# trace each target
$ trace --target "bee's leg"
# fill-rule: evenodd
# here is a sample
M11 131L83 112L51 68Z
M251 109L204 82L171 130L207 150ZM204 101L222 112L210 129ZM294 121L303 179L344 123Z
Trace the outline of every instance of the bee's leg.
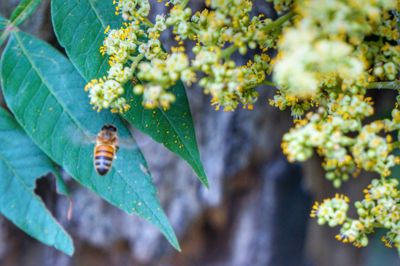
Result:
M116 147L115 145L115 150L114 159L117 159L117 153L119 149L119 148L118 144Z

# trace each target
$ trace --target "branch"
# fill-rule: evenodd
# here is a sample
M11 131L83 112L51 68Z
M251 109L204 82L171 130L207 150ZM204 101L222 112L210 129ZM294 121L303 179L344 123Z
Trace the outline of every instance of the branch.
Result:
M232 54L233 53L237 50L237 47L233 45L232 45L228 47L221 52L221 57L225 59L229 58Z
M296 14L292 11L291 11L286 14L280 17L274 21L270 23L263 27L263 30L268 31L273 30L279 27L284 23L292 18Z
M277 88L277 84L274 83L274 82L266 80L264 80L261 84Z
M284 23L292 18L295 14L293 11L291 11L286 14L282 16L268 24L263 27L263 30L268 31L273 30L279 27ZM229 47L222 51L222 57L224 58L228 58L231 54L237 50L237 47L233 45L229 46Z
M400 80L396 80L394 81L376 82L369 83L367 87L367 89L383 89L396 90L400 90Z

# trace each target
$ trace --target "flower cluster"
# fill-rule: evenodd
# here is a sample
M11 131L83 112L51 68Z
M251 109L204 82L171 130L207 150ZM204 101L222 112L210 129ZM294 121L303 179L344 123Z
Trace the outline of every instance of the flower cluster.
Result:
M390 169L400 163L400 158L392 154L394 149L391 132L398 131L400 127L399 120L400 111L395 108L392 112L392 119L377 120L362 126L362 119L367 116L371 115L373 111L370 100L361 96L346 96L340 95L334 105L328 104L329 109L319 108L318 112L314 113L308 113L305 119L298 121L296 127L292 129L284 135L282 145L283 151L290 161L304 161L311 157L315 148L319 156L324 158L323 166L326 171L326 176L328 180L332 180L335 187L339 187L343 181L348 180L350 175L357 175L361 169L368 171L373 171L384 177L389 176L391 172ZM387 134L382 136L378 134Z
M371 0L367 1L358 0L352 1L324 1L309 0L295 2L295 10L299 13L294 27L286 29L278 44L279 52L274 64L274 80L280 88L279 92L271 103L282 109L292 107L292 114L303 114L300 110L308 110L316 103L325 101L326 96L336 90L340 90L345 93L364 95L369 82L383 80L394 80L399 71L400 53L400 47L396 41L399 37L399 32L396 26L396 19L392 10L396 9L396 1L392 0L380 1Z
M87 85L86 89L89 90L90 103L93 104L99 111L103 108L112 108L112 110L121 111L127 111L128 107L124 98L118 97L123 94L124 90L121 86L120 83L114 80L106 80L102 78L101 79L90 81L92 82Z
M148 0L117 0L119 1L114 0L113 3L116 4L116 15L121 14L124 20L128 21L135 20L142 20L143 18L148 16L150 9L150 4Z
M398 42L400 36L395 14L396 1L390 0L319 1L315 0L294 1L294 8L297 14L294 26L286 29L278 43L278 54L274 60L274 80L280 89L270 104L282 109L291 108L292 114L296 119L295 127L283 136L282 149L290 161L305 161L316 152L323 160L322 165L326 172L326 178L332 181L334 186L338 187L351 176L358 176L362 170L375 172L381 178L374 180L365 191L365 199L355 203L359 219L347 218L348 199L343 195L315 204L311 216L318 219L318 223L341 227L340 233L336 238L360 247L368 244L368 234L380 227L388 229L388 233L383 239L386 245L400 247L400 222L398 181L394 179L387 179L393 167L400 164L400 158L393 153L399 147L400 111L394 108L390 119L373 120L374 108L372 99L366 96L369 88L383 88L377 82L383 81L391 88L400 88L397 78L400 70L400 46ZM367 117L369 122L364 122ZM305 114L305 118L299 119Z
M382 239L386 246L390 247L394 246L400 250L400 237L399 233L400 219L400 192L398 189L399 182L395 179L384 179L373 179L371 183L364 191L364 200L355 202L355 206L358 215L358 219L353 219L347 216L347 212L349 207L347 197L342 195L331 199L326 199L320 204L316 202L311 213L311 217L317 218L319 224L327 224L332 227L341 225L340 233L335 237L345 243L351 243L357 247L367 246L368 242L368 234L372 234L376 228L384 228L388 230L386 235Z
M363 171L371 171L380 176L366 191L365 200L355 203L360 219L348 219L349 200L342 194L315 206L312 215L322 224L342 227L338 239L359 246L368 245L368 235L377 227L383 227L389 230L384 240L388 246L400 244L400 218L398 213L399 195L396 181L388 178L393 167L400 164L400 158L393 152L399 147L400 111L395 107L390 118L374 120L374 103L367 94L370 89L389 87L399 91L400 51L398 22L396 16L397 0L306 0L302 1L284 0L265 0L272 3L280 17L274 21L263 14L253 15L253 0L205 0L206 8L195 12L188 5L189 0L171 0L166 2L168 12L156 15L154 24L148 18L151 6L149 0L114 0L117 15L121 15L125 21L120 29L105 29L106 36L99 52L108 57L110 66L106 75L88 83L85 88L89 94L91 104L98 110L110 108L114 112L126 112L130 107L125 95L131 95L128 90L132 90L136 98L142 96L142 103L145 108L169 108L177 98L172 89L181 81L189 85L196 83L211 97L211 104L228 111L234 110L241 106L251 110L258 97L257 87L261 85L271 85L277 88L275 96L269 103L283 110L290 107L296 125L283 137L282 148L289 161L305 161L315 153L323 159L322 165L326 172L326 177L336 188L353 176L357 176ZM176 45L165 51L159 38L167 29L173 32ZM247 64L240 64L232 59L234 53L246 56ZM276 47L278 52L274 58L270 57ZM273 82L267 81L269 74L273 74ZM400 105L400 94L396 102ZM190 47L192 53L186 51Z
M311 213L311 217L318 219L318 223L322 225L326 223L330 226L333 227L338 225L342 225L345 221L347 216L347 212L349 208L349 200L347 196L336 194L334 198L330 199L325 199L320 205L317 201L314 205Z
M86 85L85 90L89 91L90 103L98 110L110 108L114 112L126 112L130 107L123 96L125 91L124 86L127 82L133 78L133 73L143 56L141 55L134 57L131 53L135 53L138 46L138 39L144 35L144 31L134 22L126 23L119 29L115 30L116 29L111 30L108 26L105 31L107 35L100 50L103 55L108 54L110 67L107 72L107 76L93 80Z
M293 0L265 0L268 2L272 2L274 6L274 8L278 13L282 13L283 11L287 11L293 4Z
M390 168L399 163L399 158L392 154L393 149L392 136L387 134L385 138L377 134L383 130L388 131L388 129L383 121L377 120L363 127L354 144L352 147L352 153L357 165L368 171L374 171L385 177L390 175Z
M137 85L136 92L145 94L148 87L156 84L161 88L161 92L166 91L180 79L189 85L197 81L199 85L204 88L204 92L212 96L211 102L215 105L217 109L221 106L226 110L234 110L240 104L251 109L259 94L254 90L258 85L262 84L267 75L271 73L270 60L269 56L264 52L255 55L253 59L245 65L238 66L233 60L229 59L230 55L236 51L244 54L250 49L257 49L264 51L274 46L277 37L275 33L277 28L290 17L274 22L262 16L249 17L252 9L252 1L245 0L233 1L208 1L208 8L194 13L182 1L171 8L169 14L165 15L165 23L163 29L170 26L178 41L193 40L197 43L193 48L194 58L190 61L184 51L183 46L174 47L165 57L152 59L148 62L139 65L138 77L145 84ZM168 107L169 103L151 99L152 104L146 105L148 107L155 107L160 104L164 107ZM198 72L202 73L202 78L197 80ZM144 104L148 104L145 96L144 98ZM167 98L173 100L173 96Z
M121 14L125 22L120 29L106 30L106 37L100 50L102 54L109 56L110 69L105 77L93 80L86 86L93 106L98 110L105 108L110 108L114 111L123 112L130 108L124 96L126 85L133 77L134 71L140 83L135 84L133 90L135 94L143 96L143 105L147 108L161 107L167 109L176 99L170 89L180 80L189 85L196 82L203 88L205 93L212 96L211 102L217 108L222 107L228 111L236 109L240 105L251 110L258 97L256 87L263 83L272 70L267 50L275 47L282 25L292 17L292 13L287 14L274 21L262 15L252 16L253 2L249 0L214 0L206 1L207 8L194 13L187 5L188 1L170 1L166 3L172 6L167 14L157 14L154 25L147 17L151 6L149 1L125 0L113 1L116 6L116 14ZM177 47L172 47L169 52L163 50L159 39L162 33L170 27L178 43ZM229 58L234 53L246 54L250 49L255 51L253 58L244 65L239 65ZM196 45L192 49L194 57L189 58L183 45L185 41L195 41ZM118 90L111 90L104 84L119 83Z
M297 121L296 127L292 129L288 133L284 135L282 146L284 152L290 161L305 161L313 155L314 148L317 153L324 158L323 168L327 171L326 175L327 179L332 180L335 187L339 187L343 181L349 180L349 176L357 173L358 161L354 161L354 157L359 158L351 148L356 144L358 137L350 137L349 134L363 130L362 119L372 114L373 110L370 98L357 95L351 95L339 94L333 101L326 104L326 107L319 107L317 112L312 113L308 113L305 119ZM380 154L376 153L374 157L379 158ZM359 161L363 161L360 157Z

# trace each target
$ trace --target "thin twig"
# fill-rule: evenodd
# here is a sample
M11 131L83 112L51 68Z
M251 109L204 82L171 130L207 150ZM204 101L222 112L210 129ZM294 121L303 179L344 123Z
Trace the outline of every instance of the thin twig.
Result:
M396 90L400 90L400 80L396 80L394 81L376 82L369 83L367 87L367 89L383 89Z

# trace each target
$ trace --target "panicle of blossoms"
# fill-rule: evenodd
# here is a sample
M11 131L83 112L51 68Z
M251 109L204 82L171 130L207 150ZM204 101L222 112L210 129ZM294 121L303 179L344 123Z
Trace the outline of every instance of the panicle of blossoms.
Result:
M364 119L371 116L374 112L372 101L365 96L370 82L396 80L399 74L400 64L399 28L393 11L398 3L394 0L368 1L357 0L353 1L304 0L306 1L294 1L294 9L298 15L293 27L286 29L278 44L278 55L274 60L274 80L280 89L270 103L282 109L291 108L293 117L297 118L312 109L305 119L298 120L295 127L283 136L282 149L290 161L303 161L311 157L315 151L324 158L322 165L326 172L326 176L336 188L351 175L356 176L361 170L374 171L380 175L381 179L372 181L371 185L365 190L365 199L355 204L359 218L354 220L346 216L348 206L342 195L326 200L322 204L316 203L311 214L321 224L327 223L331 226L341 225L340 234L335 238L359 247L368 245L368 235L381 226L389 230L383 240L387 246L395 246L400 250L400 216L399 207L400 195L397 189L398 183L395 179L386 179L391 173L391 168L400 163L400 159L392 153L399 144L393 137L394 133L398 133L400 126L400 111L394 108L392 118L373 121L368 124L363 123ZM278 4L284 2L276 0Z
M397 222L396 224L392 226L392 227L386 234L386 235L381 238L382 242L386 245L385 246L389 248L396 247L399 253L400 253L400 222Z
M310 216L317 219L319 224L322 225L326 223L331 227L335 227L335 226L343 224L346 220L347 212L349 208L349 203L348 205L349 200L347 196L336 194L334 198L330 199L326 199L321 203L315 202L312 208L313 209Z
M85 90L89 92L90 102L97 111L110 108L112 112L126 112L130 107L124 96L125 91L124 86L127 82L133 78L133 73L138 63L143 56L142 55L134 56L140 44L139 38L145 34L136 23L131 22L129 23L124 23L120 29L114 29L110 30L108 26L105 31L106 37L103 42L103 46L100 48L100 52L104 55L108 55L110 67L107 72L107 75L99 79L94 79L85 86Z
M298 121L296 127L292 129L284 135L282 143L283 152L287 156L289 161L304 161L311 157L315 149L319 155L324 158L323 166L326 171L326 178L332 181L335 187L338 187L352 175L357 175L357 161L354 160L351 149L358 139L347 135L351 132L359 132L362 128L362 119L373 114L372 102L369 98L358 95L348 95L340 93L331 101L327 103L325 108L321 106L316 112L307 114L306 118Z
M400 70L400 46L397 41L400 37L399 29L393 12L386 11L381 14L381 23L377 26L374 27L373 31L375 38L371 38L371 40L364 40L357 48L357 54L364 59L364 62L369 70L369 81L380 81L395 80Z
M193 29L191 28L190 19L192 15L192 10L188 7L185 8L183 5L179 4L177 5L176 5L172 8L166 21L166 25L171 26L173 26L173 32L179 36L179 38L186 39L188 38L189 34L193 33Z
M160 105L164 108L169 108L170 104L175 101L175 96L166 90L174 85L180 78L187 82L194 78L194 73L188 73L189 60L186 54L178 51L167 55L165 60L155 58L148 62L143 62L139 64L137 77L141 80L146 82L146 86L141 84L134 87L134 92L137 94L143 94L143 102L145 107L150 108L154 108Z
M322 204L316 202L311 213L311 217L318 219L318 223L323 224L327 223L330 227L341 225L340 233L335 238L346 243L351 243L357 247L367 246L368 242L368 234L372 233L378 228L384 228L388 230L386 235L381 239L387 247L400 247L400 225L399 221L400 217L400 192L398 189L399 182L395 179L388 179L383 178L372 180L371 184L364 190L364 200L355 202L355 206L358 216L357 220L347 217L348 203L346 196L337 196L331 199L325 199Z
M340 234L336 235L336 239L343 242L344 243L351 243L356 247L364 247L368 245L368 239L367 235L365 231L365 226L361 221L357 220L348 219L343 225L340 230Z
M148 14L150 6L148 1L120 1L115 2L117 12L122 14L123 19L132 22L125 22L120 29L105 29L106 37L100 50L103 55L108 55L110 67L106 76L100 79L95 79L88 83L85 89L89 91L90 103L99 111L104 108L110 108L114 112L125 112L130 108L124 97L125 90L124 87L126 83L133 79L133 74L140 62L144 59L150 60L166 58L167 54L162 50L160 41L157 39L166 28L164 16L157 16L155 25L146 29L139 26ZM165 107L174 101L175 97L169 93L160 90L161 86L148 86L150 90L145 93L143 103L146 107L153 108L160 105ZM107 85L112 83L112 87Z
M316 113L309 113L305 119L298 121L296 126L283 136L282 148L289 161L305 161L313 155L314 149L324 160L322 165L326 172L326 178L332 181L335 187L339 187L343 181L347 181L351 175L356 176L361 169L368 171L373 171L385 177L391 174L391 168L400 163L400 158L393 153L395 143L392 137L392 132L398 131L400 127L400 112L397 108L392 111L392 119L377 120L365 125L361 125L364 118L373 114L372 103L370 99L359 95L352 96L340 94L334 102L327 104L328 109L320 107ZM349 132L353 135L351 138Z
M114 0L113 2L116 6L116 15L117 15L121 14L123 19L127 21L138 20L140 21L147 17L149 13L150 9L150 4L148 0Z
M342 41L322 40L318 40L318 30L311 28L306 22L298 28L287 30L284 38L280 45L282 55L279 56L274 68L274 79L280 88L288 94L294 95L300 98L305 98L313 96L319 92L320 88L325 86L332 87L339 84L339 80L348 86L356 84L364 85L359 82L363 80L364 68L363 63L350 53L354 51L351 46Z
M294 27L286 29L278 44L279 52L274 61L274 79L280 90L269 103L282 109L291 108L293 116L297 119L309 110L314 109L306 118L297 123L296 127L284 136L282 146L284 152L290 161L303 161L311 157L315 150L323 159L322 165L326 172L326 178L332 181L334 186L338 187L351 176L357 176L361 170L373 171L383 176L388 176L391 168L400 162L399 158L392 154L396 144L392 138L393 132L399 129L393 118L373 122L363 126L363 120L374 112L371 100L365 96L369 82L395 79L399 72L399 61L400 45L392 40L399 37L399 31L396 27L396 20L391 10L396 8L396 1L391 0L377 1L325 1L307 0L294 2L294 9L297 14Z
M388 42L383 43L382 41L372 41L363 43L360 48L365 52L364 54L366 57L368 65L372 70L372 75L369 76L370 81L377 81L384 80L382 81L391 80L395 80L397 74L400 70L400 46L391 44Z
M274 9L279 13L280 13L289 9L292 5L294 1L292 0L265 0L268 2L272 2L274 6Z
M382 176L390 176L390 168L399 163L399 158L392 154L393 146L391 134L384 137L377 134L385 130L385 125L384 121L380 121L378 120L364 126L356 139L356 141L352 147L352 153L356 163L359 167L369 171L374 171L378 173Z
M179 79L189 85L197 80L196 72L201 72L203 75L198 84L204 88L204 92L212 96L211 102L218 110L221 106L227 111L236 109L239 104L251 109L258 96L255 88L264 82L267 75L271 73L270 58L266 53L256 54L253 59L245 65L238 66L234 61L229 59L230 55L236 51L244 53L249 49L256 49L265 50L273 46L277 37L273 35L274 29L286 21L289 17L283 19L275 23L261 16L249 17L252 9L252 1L246 0L237 0L219 1L215 0L207 2L208 8L193 14L191 9L181 2L176 4L165 17L165 25L172 28L177 40L181 41L187 39L195 40L198 44L193 48L194 59L190 60L186 55L182 46L176 47L162 58L157 55L148 62L140 64L138 70L138 77L144 84L135 86L135 92L139 94L143 93L145 105L150 108L157 106L157 99L166 93L172 98L168 91ZM150 100L146 99L145 89L156 86L161 89L159 93L150 93L155 97ZM168 107L170 103L164 102L163 107Z
M153 27L151 27L147 30L148 36L151 39L157 39L159 38L161 33L167 28L165 21L165 16L161 15L157 15L156 18L156 22Z
M114 80L110 79L101 78L93 80L85 86L85 90L89 91L90 104L91 104L99 111L103 109L111 108L112 111L117 112L125 112L130 108L125 99L121 97L124 92L124 90L120 83Z
M396 27L396 20L391 10L396 9L396 1L392 0L376 1L372 0L364 1L360 0L350 1L327 1L307 0L295 2L295 9L298 14L295 26L286 30L278 44L279 53L275 61L274 72L274 79L280 89L279 94L271 103L283 109L290 106L299 106L299 101L309 102L310 98L315 102L320 102L325 94L338 89L352 93L365 94L365 88L369 82L377 80L393 80L399 72L399 59L400 45L392 40L399 37L399 31ZM286 97L290 95L295 97Z
M91 98L91 102L97 110L113 106L117 106L114 111L125 110L129 108L124 100L125 84L132 79L134 70L141 83L134 85L133 91L143 96L143 105L147 108L154 108L159 107L168 108L174 102L175 97L170 90L180 79L189 85L197 81L197 72L201 72L203 77L199 81L199 85L204 88L204 92L212 96L211 102L217 109L221 107L228 111L236 109L239 104L251 109L258 96L255 88L264 83L267 76L272 71L269 57L266 53L267 49L275 47L282 24L291 18L293 14L287 14L273 21L262 14L255 16L251 15L253 4L252 0L214 0L206 1L207 8L193 14L192 10L187 6L188 1L168 1L166 5L173 4L168 13L164 14L158 14L153 25L147 18L150 8L150 1L121 0L113 2L116 6L116 14L121 14L122 18L126 21L120 29L106 29L106 37L100 50L103 55L108 55L110 68L107 74L101 81L96 79L90 82L86 87ZM162 32L171 27L179 45L168 52L163 50L159 39ZM245 65L238 65L229 57L237 51L244 55L249 49L258 49L252 60ZM183 48L183 42L187 39L196 41L196 45L193 49L194 55L193 61L189 59ZM104 101L101 94L110 94L111 89L106 92L103 84L118 82L122 90L112 90L113 94ZM120 106L123 102L126 106Z
M234 110L240 104L251 109L259 94L255 90L256 86L265 80L266 74L270 72L268 64L269 58L266 54L254 55L254 61L248 61L247 65L238 67L233 60L223 60L221 49L204 49L194 49L196 56L192 63L193 70L201 71L206 74L199 82L200 86L204 87L205 93L212 95L212 104L216 105L217 110L221 105L226 111Z
M313 155L314 149L317 149L318 154L324 157L323 167L327 171L326 175L327 179L331 180L336 187L340 186L343 181L348 180L349 175L353 173L355 169L355 165L347 147L354 141L342 133L341 128L348 123L339 117L332 117L326 121L324 118L324 110L321 108L319 113L311 114L307 115L308 122L304 120L298 122L297 126L284 135L282 143L283 151L290 161L305 161Z
M114 29L110 30L108 26L105 31L106 37L103 42L103 46L100 47L100 52L109 56L109 62L110 66L116 63L125 64L131 59L131 55L135 53L140 43L139 38L144 36L144 31L134 22L129 23L123 23L123 26L119 29Z
M144 55L145 58L149 60L151 60L157 58L162 58L166 57L166 53L162 51L161 44L161 42L157 39L150 39L146 42L141 44L140 45L138 50L140 54Z
M400 218L400 193L397 188L399 183L397 179L376 179L372 180L371 184L364 190L365 198L361 203L356 204L357 210L361 218L366 216L365 213L368 213L373 218L375 222L381 225L386 228L390 229L393 225L397 223Z
M397 179L383 179L379 180L375 179L372 182L364 192L365 194L365 199L363 202L369 202L369 211L374 220L377 227L382 227L388 229L388 231L382 239L386 246L390 248L394 246L397 248L400 254L400 192L398 188L399 183Z

